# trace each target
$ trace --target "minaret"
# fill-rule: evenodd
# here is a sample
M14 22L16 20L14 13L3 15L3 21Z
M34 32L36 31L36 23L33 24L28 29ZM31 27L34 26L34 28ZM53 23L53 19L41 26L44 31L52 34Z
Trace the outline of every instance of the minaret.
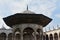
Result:
M50 32L50 28L49 26L49 30Z
M27 11L28 9L28 4L27 6Z
M54 26L53 25L53 30L55 30Z
M59 26L57 23L57 28L58 30Z

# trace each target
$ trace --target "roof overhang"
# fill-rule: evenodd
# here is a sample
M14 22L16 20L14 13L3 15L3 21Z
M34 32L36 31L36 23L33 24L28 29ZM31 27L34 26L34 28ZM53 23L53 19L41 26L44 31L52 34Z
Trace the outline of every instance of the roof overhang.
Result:
M44 27L51 22L52 19L48 17L43 15L44 14L26 14L18 13L4 18L3 19L8 26L12 27L13 25L20 24L28 23L39 24L43 26Z

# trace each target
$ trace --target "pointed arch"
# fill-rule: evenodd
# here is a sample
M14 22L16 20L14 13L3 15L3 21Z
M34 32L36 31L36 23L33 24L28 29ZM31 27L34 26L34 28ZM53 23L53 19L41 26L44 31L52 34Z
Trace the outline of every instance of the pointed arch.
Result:
M28 27L24 29L23 32L30 32L28 31L32 32L35 31L30 27Z
M21 40L21 32L20 28L16 28L14 32L15 34L15 39L17 40Z
M16 34L16 40L21 40L21 35L20 34Z
M32 28L28 27L24 29L23 32L23 40L33 40L34 38L32 34L34 31Z
M9 33L8 36L8 40L12 40L12 33Z
M49 35L50 39L51 40L53 40L53 35L51 34Z
M6 32L5 34L4 32L0 34L0 40L6 40L7 34L6 36Z
M56 33L54 33L54 40L58 40L58 34Z

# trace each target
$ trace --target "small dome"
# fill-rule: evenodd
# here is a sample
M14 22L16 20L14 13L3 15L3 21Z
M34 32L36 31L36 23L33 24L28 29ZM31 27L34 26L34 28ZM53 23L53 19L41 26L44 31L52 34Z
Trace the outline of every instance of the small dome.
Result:
M25 14L35 14L35 13L29 10L26 10L22 12Z

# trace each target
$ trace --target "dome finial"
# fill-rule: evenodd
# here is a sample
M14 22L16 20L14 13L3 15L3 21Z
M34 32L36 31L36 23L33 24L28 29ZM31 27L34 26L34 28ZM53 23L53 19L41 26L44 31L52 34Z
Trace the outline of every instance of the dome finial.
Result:
M28 9L28 4L27 6L27 11Z

